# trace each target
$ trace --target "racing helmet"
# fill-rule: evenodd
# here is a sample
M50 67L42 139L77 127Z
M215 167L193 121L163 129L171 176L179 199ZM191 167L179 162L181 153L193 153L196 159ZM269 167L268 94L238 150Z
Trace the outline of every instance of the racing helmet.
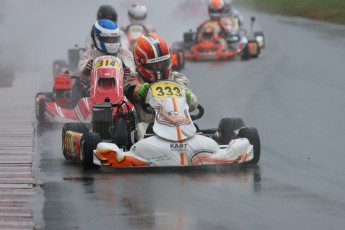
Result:
M91 37L95 48L100 51L106 54L116 54L118 51L120 47L120 32L119 28L116 23L110 20L106 19L101 19L103 20L96 21L92 28L91 33Z
M220 19L223 15L225 11L225 5L224 0L210 0L208 7L208 12L211 19Z
M141 3L133 3L128 10L128 14L130 22L133 23L144 23L142 22L146 19L148 11L147 7Z
M232 5L232 0L224 0L225 7L224 12L226 15L231 13Z
M172 63L171 58L171 51L169 46L165 40L158 35L154 33L148 33L150 34L141 35L137 40L133 50L134 61L136 66L137 70L141 75L147 82L154 82L158 80L168 79L169 75L170 75Z
M116 23L118 18L117 13L113 6L109 5L101 5L98 10L97 13L97 20L108 19Z

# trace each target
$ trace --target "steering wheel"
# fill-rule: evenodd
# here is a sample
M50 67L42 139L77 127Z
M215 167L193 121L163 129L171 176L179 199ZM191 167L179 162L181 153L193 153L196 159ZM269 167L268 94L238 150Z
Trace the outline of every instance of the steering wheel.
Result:
M193 121L201 118L204 114L204 109L202 105L200 104L199 103L197 107L198 113L194 115L190 115L190 116Z

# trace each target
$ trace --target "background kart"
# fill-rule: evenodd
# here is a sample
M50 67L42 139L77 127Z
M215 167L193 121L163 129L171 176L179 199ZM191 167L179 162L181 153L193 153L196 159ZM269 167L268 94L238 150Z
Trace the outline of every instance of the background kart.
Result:
M52 71L53 77L55 77L60 74L64 74L64 73L68 72L72 75L76 75L74 74L77 73L78 63L80 59L81 54L86 50L85 48L81 48L76 44L74 48L68 49L68 61L62 59L54 60L52 66Z
M90 82L83 80L79 77L71 76L68 74L61 74L56 77L55 76L53 92L42 92L37 94L35 100L36 115L37 119L40 123L63 123L72 121L91 122L92 109L94 104L101 103L105 101L108 101L114 104L121 105L127 100L123 94L123 76L124 72L121 60L112 56L102 56L95 59L91 73L91 78ZM125 106L122 110L132 110L133 106L127 103L130 106Z
M129 167L182 167L212 164L258 164L260 156L260 139L257 129L252 127L245 127L244 121L240 118L225 118L220 121L218 128L201 130L192 121L202 117L204 111L202 106L198 105L198 114L189 116L185 95L185 89L177 83L168 81L163 81L151 84L146 102L154 109L155 117L155 122L148 127L144 138L134 143L133 136L135 124L135 119L127 119L119 125L116 120L97 132L98 127L104 125L104 120L100 125L98 121L93 120L93 129L91 133L85 124L77 123L65 124L62 133L62 151L67 161L80 161L84 169L97 169L101 166L118 168ZM102 104L103 108L112 108L111 104ZM127 133L118 139L117 133ZM103 134L110 136L111 138L105 139ZM111 132L105 134L103 130L110 130Z
M239 29L238 19L231 17L223 18L223 21L226 26L228 31L231 31L230 35L225 37L221 32L222 30L217 22L211 20L201 26L198 32L190 30L190 31L183 34L183 42L176 42L172 45L174 49L180 49L184 50L185 58L191 60L220 60L229 59L235 57L239 57L243 60L246 60L258 57L261 51L265 46L265 39L262 31L253 31L255 19L253 16L251 19L250 31L243 29Z

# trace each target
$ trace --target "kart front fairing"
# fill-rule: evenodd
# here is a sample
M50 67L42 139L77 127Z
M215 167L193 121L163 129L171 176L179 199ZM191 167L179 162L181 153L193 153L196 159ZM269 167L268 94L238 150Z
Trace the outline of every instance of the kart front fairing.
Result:
M73 107L69 104L71 100L71 93L67 94L69 97L65 99L66 103L60 103L60 99L56 97L47 99L43 94L36 97L36 107L39 107L39 101L43 99L47 100L44 104L44 118L45 123L63 123L77 121L89 123L91 122L93 105L96 104L102 103L107 100L114 104L122 104L126 99L123 93L123 78L124 70L123 72L122 62L119 58L112 56L105 56L107 55L98 57L94 61L91 73L91 78L90 95L80 98L75 106ZM57 85L58 83L65 86L67 81L63 79L69 79L69 84L71 84L71 76L58 75L55 79L60 79L61 82L55 80L55 91L60 89ZM127 112L127 107L123 105L123 110ZM72 90L72 85L65 89ZM114 107L114 109L114 115L116 112ZM40 109L36 108L37 112Z
M196 129L193 123L189 114L189 108L186 100L185 93L185 88L177 83L169 81L161 81L150 85L146 99L146 103L150 105L155 111L155 118L153 128L154 132L161 137L169 140L176 141L181 141L187 139L196 134Z
M232 140L228 145L219 146L217 142L211 138L206 136L196 134L196 129L189 114L185 96L185 88L177 83L169 81L162 81L151 84L145 101L155 110L155 117L153 129L155 135L140 140L131 146L130 151L124 151L113 143L101 142L93 152L93 163L96 165L112 167L120 167L175 166L202 165L217 164L225 164L244 163L253 159L253 147L246 138L240 138Z
M245 46L248 42L247 38L242 34L238 32L233 23L227 23L226 25L229 35L225 38L219 23L211 20L203 25L199 30L196 36L196 40L194 44L189 48L189 52L186 52L186 58L193 60L211 60L226 59L237 56L241 53Z

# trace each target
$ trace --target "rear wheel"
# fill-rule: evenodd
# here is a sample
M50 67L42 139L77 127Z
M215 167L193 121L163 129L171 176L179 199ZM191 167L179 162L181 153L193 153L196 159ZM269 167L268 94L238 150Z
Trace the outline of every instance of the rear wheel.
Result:
M62 133L62 151L64 156L67 161L69 161L73 160L72 156L67 155L67 153L65 149L65 135L67 131L71 131L81 133L84 135L89 132L89 130L85 123L78 123L74 122L76 123L67 123L63 126Z
M46 108L45 103L48 102L53 101L53 94L50 92L40 92L42 93L37 93L35 98L36 98L35 106L36 116L38 122L43 124L44 122L45 124L45 112ZM37 98L41 96L43 96L42 100Z
M102 141L100 135L97 133L91 132L87 132L89 133L84 134L81 139L82 146L81 153L81 161L83 169L86 170L98 169L101 167L98 165L93 164L93 149L94 151L97 147L98 143L100 143Z
M250 56L248 44L246 44L241 54L241 59L244 60L249 60L250 58Z
M254 155L253 159L245 163L248 164L256 164L258 163L260 158L261 146L260 141L259 134L257 129L253 127L245 127L240 129L238 134L237 137L238 138L247 138L249 141L253 146Z
M184 68L185 62L185 58L183 50L179 49L175 49L172 51L173 55L175 55L177 62L177 66L174 67L174 71L178 71Z
M218 131L218 144L222 145L226 145L229 144L230 140L231 140L236 137L235 130L239 129L245 126L243 119L239 118L222 118L219 124Z
M182 50L178 50L178 59L181 67L179 68L182 69L183 69L185 65L185 60L184 51Z

